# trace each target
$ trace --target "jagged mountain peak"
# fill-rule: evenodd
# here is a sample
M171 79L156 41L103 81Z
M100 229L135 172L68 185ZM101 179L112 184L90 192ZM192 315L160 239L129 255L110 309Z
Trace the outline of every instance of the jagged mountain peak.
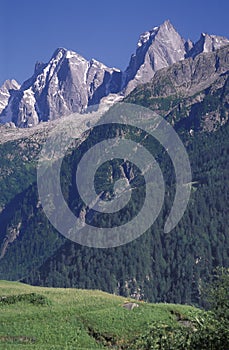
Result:
M112 68L107 67L106 65L99 61L94 58L92 58L89 63L89 66L92 67L96 67L101 69L101 68L107 71L112 71Z
M8 104L9 99L12 91L16 91L20 89L20 85L16 80L12 79L7 79L0 88L0 113L5 109Z
M53 60L51 59L58 60L63 57L66 56L67 52L71 50L69 50L63 47L60 47L56 49L53 54L50 60L50 61Z
M164 32L169 31L167 32L176 31L175 27L174 26L170 21L169 19L165 20L158 28L158 32Z
M3 84L1 87L1 89L4 88L9 89L7 90L14 89L16 90L20 88L20 84L14 79L7 79Z
M37 62L33 76L24 82L17 94L11 95L8 105L1 114L1 121L13 121L18 127L30 127L35 125L42 121L46 121L56 119L75 112L82 112L90 105L99 103L101 99L111 93L121 92L122 74L119 69L109 68L102 63L94 59L88 61L78 53L64 48L57 48L48 63Z
M163 27L167 27L167 28L171 27L175 28L174 27L169 19L167 19L160 25L161 29Z
M128 67L124 74L124 85L126 85L126 94L130 93L139 83L146 83L152 78L157 70L168 66L184 58L186 53L185 41L179 34L169 20L166 20L163 24L141 34L137 44L137 48L136 53L132 56Z
M83 56L72 50L69 50L65 48L59 47L61 48L56 49L50 61L53 59L56 61L60 61L62 59L67 59L76 58L80 59L84 61L87 61Z
M185 43L185 48L187 53L193 48L194 44L192 40L188 39Z
M212 52L224 46L229 44L229 40L226 37L214 35L211 35L207 33L201 33L200 39L196 42L187 54L186 57L195 57L199 54L203 52Z
M151 44L153 40L157 35L158 33L159 37L163 36L166 32L168 36L168 33L174 34L172 33L177 32L175 28L171 23L169 20L165 20L160 26L156 26L151 29L151 30L143 32L140 36L137 44L137 48L139 48L143 46L148 42L151 41Z

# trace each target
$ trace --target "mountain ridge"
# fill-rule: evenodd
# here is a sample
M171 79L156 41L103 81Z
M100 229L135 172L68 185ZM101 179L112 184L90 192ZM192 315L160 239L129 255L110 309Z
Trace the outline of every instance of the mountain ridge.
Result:
M43 121L53 120L75 112L82 112L89 106L99 104L101 100L107 97L111 94L117 94L121 96L126 96L140 84L147 83L152 79L156 72L173 64L186 59L190 57L194 58L202 52L212 52L229 43L228 39L223 37L212 35L202 34L199 40L194 44L190 40L186 40L181 37L169 20L166 20L163 24L148 31L140 35L137 45L136 52L131 57L128 67L124 72L116 68L110 68L95 59L87 60L83 57L75 52L64 48L60 48L55 51L48 63L36 62L33 76L24 82L21 87L8 94L6 99L0 96L1 110L0 108L0 123L12 122L18 127L32 127Z

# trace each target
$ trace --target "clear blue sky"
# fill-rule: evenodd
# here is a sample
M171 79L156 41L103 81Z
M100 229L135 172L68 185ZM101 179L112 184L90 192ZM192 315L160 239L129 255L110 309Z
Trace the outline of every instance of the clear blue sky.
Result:
M9 78L14 78L21 83L33 74L34 65L36 61L47 62L57 47L64 47L76 51L88 59L93 57L109 66L125 69L129 61L130 56L135 50L138 38L141 33L153 27L162 23L165 19L169 19L182 36L197 41L201 32L222 35L229 37L229 0L212 1L198 0L181 1L163 0L118 0L114 1L66 0L61 1L55 0L12 0L0 0L0 83Z

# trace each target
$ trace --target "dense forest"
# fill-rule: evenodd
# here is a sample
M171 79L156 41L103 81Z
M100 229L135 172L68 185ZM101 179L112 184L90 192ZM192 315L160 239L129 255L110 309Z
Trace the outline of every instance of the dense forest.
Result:
M166 185L166 195L164 205L158 218L151 228L137 240L117 248L101 249L84 247L63 238L49 223L40 206L35 182L16 196L11 195L11 201L0 214L2 245L2 257L0 267L0 278L9 279L17 279L37 285L99 289L113 293L134 297L155 302L162 301L169 302L202 304L201 287L205 280L209 279L214 268L218 266L229 266L229 256L228 252L229 242L228 222L229 176L228 166L229 150L229 124L226 123L213 132L199 132L197 126L194 137L188 132L190 125L184 128L177 124L177 129L186 147L191 163L193 181L191 197L185 214L175 229L166 235L163 231L164 222L173 202L175 187L175 178L171 162L165 150L154 140L141 134L136 135L135 130L119 130L119 133L140 142L153 153L161 167ZM62 167L62 191L71 209L77 213L83 206L78 197L76 188L74 188L75 165L85 151L99 140L113 135L118 130L95 128L88 139L76 150L72 150L65 158ZM131 168L135 174L134 179L139 185L131 199L131 203L138 203L127 207L123 215L114 220L125 220L139 210L144 194L144 182L138 170L132 164L124 163L123 168L127 177ZM119 169L124 160L120 159L106 164L98 172L97 188L104 186L112 196L112 182L120 176ZM100 217L93 214L93 220L108 226L113 222L109 215ZM30 177L26 177L27 172L22 172L19 178L22 183L31 182L33 171L29 170ZM6 148L2 147L1 153L8 152L13 143L9 143ZM111 182L104 180L111 171L113 175ZM11 243L16 234L17 239Z

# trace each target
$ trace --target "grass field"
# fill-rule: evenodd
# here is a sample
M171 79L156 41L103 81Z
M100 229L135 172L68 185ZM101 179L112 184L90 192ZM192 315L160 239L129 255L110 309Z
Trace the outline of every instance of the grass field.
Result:
M124 302L131 300L94 290L67 289L35 287L16 282L0 281L0 350L23 349L47 350L66 349L82 350L97 349L124 349L127 343L146 330L151 322L156 321L179 326L177 319L192 319L199 310L187 305L159 304L152 304L138 301L139 307L129 311L123 307Z

